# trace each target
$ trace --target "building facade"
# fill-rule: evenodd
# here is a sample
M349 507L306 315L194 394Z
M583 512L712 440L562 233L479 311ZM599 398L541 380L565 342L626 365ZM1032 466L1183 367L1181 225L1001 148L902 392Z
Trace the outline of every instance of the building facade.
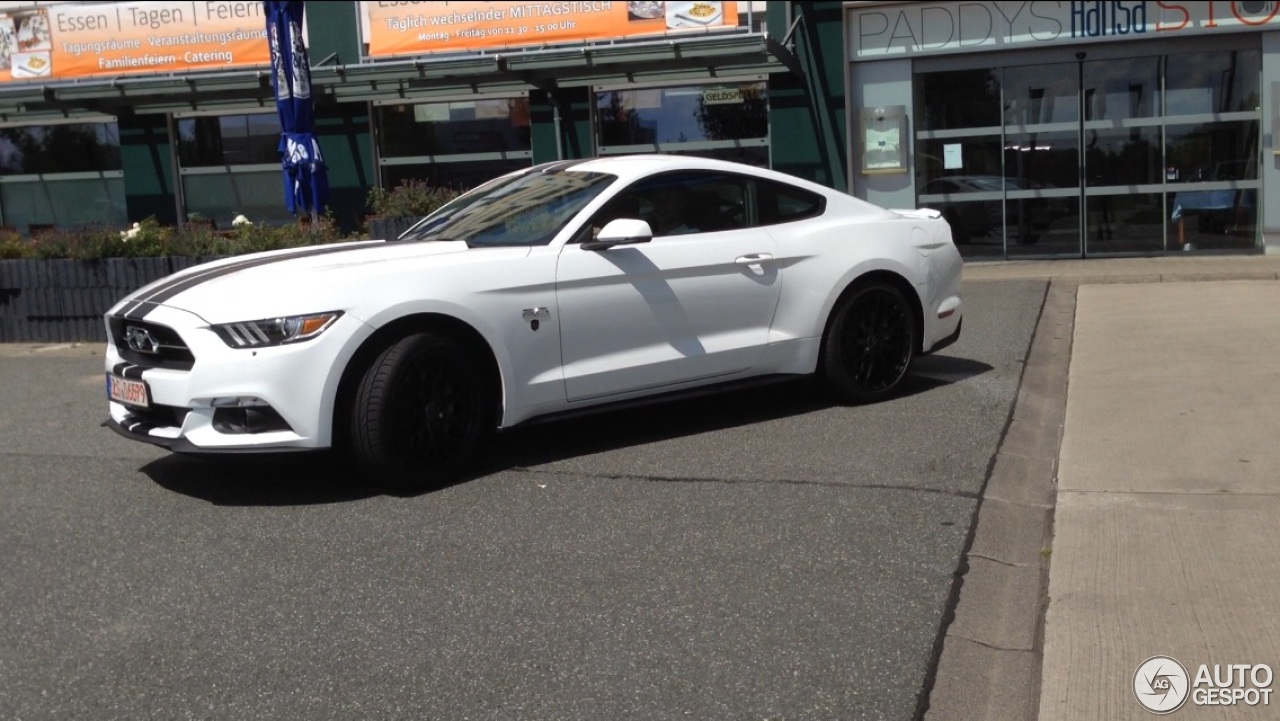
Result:
M1280 244L1280 8L1274 0L1187 1L1095 0L1079 2L965 0L961 2L845 3L845 49L855 162L849 165L853 193L883 205L918 204L943 210L968 258L1078 257L1175 252L1257 252Z
M1275 1L1005 0L926 2L493 2L391 3L342 1L307 3L307 28L319 138L329 168L332 211L347 230L360 226L368 189L413 180L465 189L501 172L550 160L639 152L689 153L759 164L811 179L888 207L934 206L946 214L966 256L973 258L1069 257L1176 252L1257 252L1280 244L1280 185L1276 131L1280 118L1280 18ZM258 222L287 222L277 149L279 128L271 95L261 2L0 2L0 224L27 235L55 225L134 222L150 215L172 225L203 216L223 226L240 213Z

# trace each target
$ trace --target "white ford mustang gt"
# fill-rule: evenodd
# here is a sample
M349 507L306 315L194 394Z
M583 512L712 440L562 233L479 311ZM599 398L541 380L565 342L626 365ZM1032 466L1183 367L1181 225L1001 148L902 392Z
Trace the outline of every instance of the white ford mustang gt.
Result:
M373 477L389 485L412 488L437 482L462 468L488 431L555 414L742 380L817 373L840 401L866 402L891 396L918 354L934 352L958 339L962 320L961 261L947 224L934 210L892 211L781 173L726 162L674 156L632 156L550 163L502 176L452 201L395 241L356 242L235 257L192 268L146 286L107 311L106 381L111 428L130 438L189 453L231 453L336 448L349 452Z

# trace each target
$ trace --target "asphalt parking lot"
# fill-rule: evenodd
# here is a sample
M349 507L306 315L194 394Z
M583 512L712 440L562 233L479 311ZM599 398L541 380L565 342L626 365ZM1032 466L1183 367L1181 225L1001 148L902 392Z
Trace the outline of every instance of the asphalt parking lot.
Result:
M473 479L411 498L372 494L324 459L217 463L178 457L121 439L99 425L106 412L98 348L0 348L0 718L627 719L914 719L926 692L941 623L985 476L1006 424L1047 284L1036 280L966 284L965 336L941 355L923 359L903 397L871 407L833 407L801 382L515 430L498 439Z

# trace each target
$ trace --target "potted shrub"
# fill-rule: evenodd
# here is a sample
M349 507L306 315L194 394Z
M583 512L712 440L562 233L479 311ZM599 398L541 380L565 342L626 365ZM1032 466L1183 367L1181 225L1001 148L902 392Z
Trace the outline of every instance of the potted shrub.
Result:
M432 186L423 181L409 180L390 190L377 187L370 189L366 201L373 215L366 219L371 239L394 240L416 223L459 195L457 191L444 187Z

